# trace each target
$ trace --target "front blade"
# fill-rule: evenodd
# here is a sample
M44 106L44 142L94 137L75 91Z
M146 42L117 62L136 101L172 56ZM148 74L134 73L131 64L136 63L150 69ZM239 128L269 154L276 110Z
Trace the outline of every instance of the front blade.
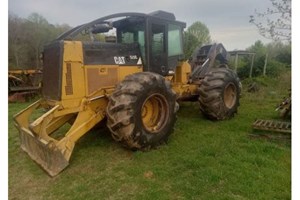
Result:
M19 128L20 137L21 143L21 147L24 151L28 153L28 155L46 171L50 176L54 176L61 172L61 171L69 165L69 163L62 153L56 146L53 142L47 142L34 136L28 129L23 128Z

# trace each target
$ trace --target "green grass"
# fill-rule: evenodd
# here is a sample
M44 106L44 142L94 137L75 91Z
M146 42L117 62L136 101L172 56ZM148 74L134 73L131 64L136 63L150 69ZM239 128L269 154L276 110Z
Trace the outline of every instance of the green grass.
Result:
M190 102L182 103L178 115L175 131L170 137L168 144L147 152L133 152L126 150L112 140L107 129L92 130L77 142L69 166L58 176L51 178L20 149L17 129L13 127L12 116L30 103L21 103L9 104L9 199L56 199L60 200L77 199L173 199L227 199L248 200L291 199L291 145L280 141L275 142L262 139L254 139L248 136L253 132L251 125L256 118L270 119L278 116L274 108L287 93L287 89L290 88L290 73L276 80L270 79L264 79L256 80L261 86L259 93L248 93L244 91L238 113L236 117L227 121L213 122L206 119L200 114L197 102ZM244 89L249 81L247 79L244 83Z

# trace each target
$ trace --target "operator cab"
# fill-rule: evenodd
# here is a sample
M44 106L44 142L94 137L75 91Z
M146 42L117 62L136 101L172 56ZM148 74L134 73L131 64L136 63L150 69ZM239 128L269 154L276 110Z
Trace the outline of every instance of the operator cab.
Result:
M178 60L182 58L183 52L183 30L187 25L183 22L176 21L174 14L163 11L157 11L149 14L133 13L123 13L107 16L77 27L63 34L56 39L59 40L84 40L82 41L93 40L88 42L83 42L83 46L87 48L89 52L92 49L109 49L111 56L109 56L107 52L105 58L101 58L101 60L105 59L107 64L107 62L114 62L111 64L128 65L132 65L134 60L137 64L142 64L145 71L155 72L164 76L174 71ZM92 60L97 60L97 58L93 58ZM98 51L97 55L101 55ZM126 53L132 55L125 55Z

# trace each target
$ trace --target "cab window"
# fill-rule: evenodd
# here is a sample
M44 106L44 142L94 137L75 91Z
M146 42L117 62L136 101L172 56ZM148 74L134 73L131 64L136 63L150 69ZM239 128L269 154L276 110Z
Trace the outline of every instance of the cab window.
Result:
M176 25L169 24L168 29L168 56L172 56L181 55L183 54L182 39L181 40L182 36L181 27Z

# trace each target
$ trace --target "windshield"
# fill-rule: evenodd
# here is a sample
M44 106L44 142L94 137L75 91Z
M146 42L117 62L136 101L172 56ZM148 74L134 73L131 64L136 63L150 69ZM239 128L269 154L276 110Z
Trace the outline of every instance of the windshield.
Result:
M125 19L127 20L122 20L119 27L117 27L117 42L120 43L138 43L140 48L141 54L144 61L145 63L145 20L137 19Z

